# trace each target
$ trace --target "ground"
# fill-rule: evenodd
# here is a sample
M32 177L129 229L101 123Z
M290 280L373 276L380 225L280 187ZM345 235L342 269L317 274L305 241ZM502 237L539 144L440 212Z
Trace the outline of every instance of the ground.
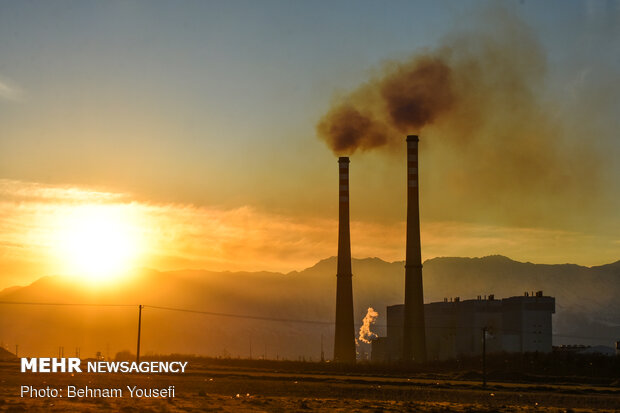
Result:
M620 388L611 386L504 383L490 382L485 389L479 382L412 377L351 373L284 371L278 369L190 363L188 372L182 375L106 374L44 374L20 373L18 363L0 363L0 412L97 412L101 411L140 412L194 412L203 411L246 412L331 411L354 412L398 412L402 411L437 412L605 412L620 411ZM95 388L123 388L127 385L149 388L163 388L175 385L175 397L166 399L130 398L127 390L122 398L20 398L20 388L23 384L39 388L51 387L65 389L67 385Z

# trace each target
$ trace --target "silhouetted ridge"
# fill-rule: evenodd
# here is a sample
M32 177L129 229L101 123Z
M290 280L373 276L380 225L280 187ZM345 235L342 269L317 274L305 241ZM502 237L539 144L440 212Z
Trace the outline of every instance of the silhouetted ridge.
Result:
M111 342L111 347L129 348L134 341L137 304L171 307L212 312L294 319L333 321L334 308L336 260L332 256L302 271L285 274L270 272L219 272L196 270L162 272L151 270L138 272L137 277L111 289L79 288L77 283L64 281L59 277L44 277L27 286L7 289L0 293L0 301L124 304L132 307L115 309L80 307L63 308L0 304L0 329L8 338L18 327L23 341L42 345L41 351L49 351L49 342L70 344L89 336L92 343ZM556 298L557 313L554 317L555 344L570 343L612 345L620 336L620 289L619 262L591 268L569 264L556 265L524 263L500 256L476 258L440 257L424 262L425 303L459 296L464 299L493 294L499 298L541 291ZM260 322L240 319L236 320L147 309L143 316L144 328L152 335L147 348L156 352L180 351L201 354L221 354L223 347L233 354L246 354L249 334L261 347L264 341L281 355L295 358L300 354L319 354L320 335L326 344L332 340L333 329L328 325L322 329L305 324ZM385 325L385 306L404 303L404 263L400 261L389 263L377 258L352 259L355 322L360 323L370 305L379 313L377 326ZM587 337L610 337L606 340L570 339L560 335ZM28 323L29 329L25 330L12 321L15 317ZM180 343L175 337L186 337ZM378 327L378 334L386 333ZM291 349L289 354L280 349Z
M595 266L591 267L592 269L597 270L607 271L611 271L620 276L620 260L613 263L599 266Z

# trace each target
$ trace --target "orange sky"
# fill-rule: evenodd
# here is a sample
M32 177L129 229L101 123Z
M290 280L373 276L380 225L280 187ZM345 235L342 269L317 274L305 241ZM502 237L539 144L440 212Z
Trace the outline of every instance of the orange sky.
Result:
M405 184L405 135L420 134L420 191L423 257L504 255L523 261L596 265L620 260L620 143L618 139L620 104L620 14L614 2L505 2L468 1L395 2L388 9L381 1L280 3L196 2L179 7L165 2L5 3L0 4L0 245L0 287L27 283L46 274L78 272L86 263L99 260L89 272L107 271L114 267L197 268L220 270L299 270L337 252L337 159L317 134L317 126L335 103L368 96L355 104L386 121L376 87L384 76L406 71L421 53L441 58L453 72L455 102L438 118L414 131L390 124L383 131L392 143L375 151L356 151L351 158L352 254L357 257L376 256L389 261L404 259ZM116 260L97 255L98 250L116 250Z
M69 273L77 270L72 266L75 257L62 251L67 232L76 231L72 223L86 212L86 219L104 222L104 227L77 222L93 234L77 233L86 249L91 243L95 250L89 258L98 265L105 261L106 253L96 250L103 228L115 222L123 223L122 234L133 242L127 266L132 268L145 267L164 269L199 268L217 270L269 270L286 272L305 268L324 258L335 255L337 217L316 218L300 216L296 217L272 213L247 206L232 209L201 207L189 204L160 204L135 201L129 194L95 191L82 188L0 180L0 254L1 288L30 282L43 275ZM576 232L422 220L423 259L441 256L472 256L503 254L517 260L552 263L577 262L590 265L610 262L614 259L620 240ZM355 257L376 256L388 261L402 260L404 256L405 222L385 223L352 219L352 252Z

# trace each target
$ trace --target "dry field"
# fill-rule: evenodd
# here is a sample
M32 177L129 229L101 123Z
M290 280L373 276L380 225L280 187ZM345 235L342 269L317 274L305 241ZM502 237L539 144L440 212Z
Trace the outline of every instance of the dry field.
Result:
M620 388L612 387L537 385L513 383L492 383L485 389L475 382L375 376L356 374L346 375L296 372L249 368L202 365L193 365L190 361L189 372L183 375L101 374L21 374L17 363L0 363L0 412L80 412L84 411L155 412L194 412L203 411L246 412L330 411L385 412L412 411L427 412L605 412L620 411ZM123 398L20 398L20 385L63 388L68 385L96 387L123 388L127 385L150 388L175 387L176 397L172 399L129 398L126 390Z

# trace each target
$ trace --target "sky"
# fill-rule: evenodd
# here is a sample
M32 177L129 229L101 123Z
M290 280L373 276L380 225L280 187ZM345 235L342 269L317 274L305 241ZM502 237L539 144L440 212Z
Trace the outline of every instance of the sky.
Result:
M0 1L0 287L29 282L43 275L79 271L76 255L88 256L75 243L106 250L118 237L132 240L127 265L162 269L201 268L220 270L300 270L336 253L337 221L337 160L316 127L333 106L422 54L441 55L460 70L463 98L458 109L422 130L390 132L394 145L351 154L352 253L357 257L376 256L391 261L404 259L405 182L404 139L407 132L421 135L420 176L423 258L501 254L523 261L599 265L620 260L620 138L620 1L260 1ZM90 240L82 232L118 229L105 244ZM456 140L459 129L467 139Z

